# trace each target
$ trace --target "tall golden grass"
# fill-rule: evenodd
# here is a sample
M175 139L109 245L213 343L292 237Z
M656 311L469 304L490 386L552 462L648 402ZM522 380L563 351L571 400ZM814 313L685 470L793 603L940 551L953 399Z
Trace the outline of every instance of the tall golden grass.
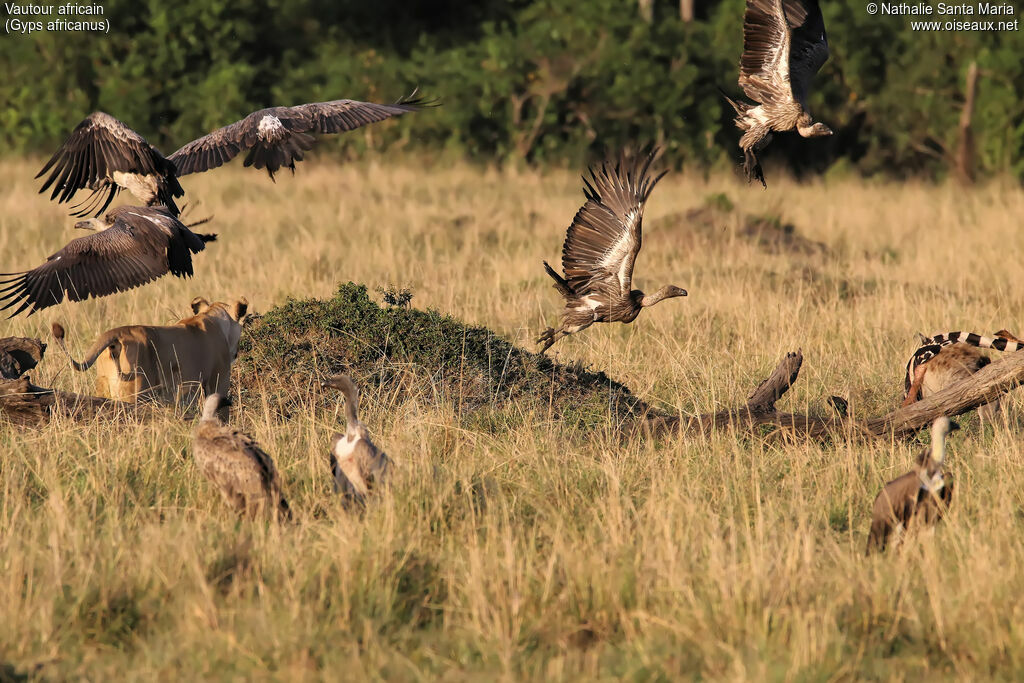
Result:
M953 511L937 531L895 555L863 557L871 501L884 482L909 468L917 443L786 444L740 433L649 442L577 437L532 414L516 429L474 432L461 427L447 406L400 403L366 388L362 416L398 464L394 486L361 516L348 514L330 493L326 447L343 413L275 418L270 386L265 408L234 416L275 457L297 520L288 527L238 521L198 472L189 454L190 422L170 414L146 423L75 424L59 419L39 430L0 425L0 672L49 678L484 679L705 678L739 680L894 678L1014 678L1024 665L1024 496L1018 400L1007 401L1004 424L982 427L971 417L951 441L949 463L956 486ZM660 304L629 326L596 326L553 347L561 360L580 360L629 385L640 397L688 415L740 402L786 351L802 348L805 361L799 382L779 404L796 411L824 411L824 396L844 394L862 416L887 411L901 398L903 367L917 331L1021 329L1024 192L998 183L974 188L843 180L798 184L776 177L766 193L726 175L669 174L651 196L635 283L644 290L669 282L689 289L689 297ZM213 213L220 239L197 257L195 279L166 278L134 291L6 321L0 334L49 338L50 323L60 321L77 356L102 329L127 323L165 323L183 316L195 294L223 300L243 294L261 312L291 297L329 297L339 280L412 287L417 308L434 307L527 344L561 308L540 261L557 262L565 229L582 200L578 174L371 161L340 166L311 162L274 183L239 165L183 180L196 217ZM35 162L0 163L0 270L36 266L74 235L64 209L36 195ZM769 253L739 234L737 218L724 217L709 234L690 230L684 213L722 192L745 214L780 214L806 237L829 245L829 254ZM70 370L55 347L32 377L40 384L89 393L93 377Z

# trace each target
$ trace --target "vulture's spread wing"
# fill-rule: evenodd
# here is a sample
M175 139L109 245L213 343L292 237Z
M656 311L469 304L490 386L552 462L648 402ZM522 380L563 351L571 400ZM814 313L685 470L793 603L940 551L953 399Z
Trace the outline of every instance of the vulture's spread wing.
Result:
M817 0L783 0L783 6L790 31L789 66L791 87L794 98L804 106L812 80L830 54L822 14Z
M642 216L644 205L653 188L664 172L653 178L647 173L657 151L653 149L649 154L629 160L623 159L612 168L603 163L599 170L590 169L590 179L584 177L586 203L577 213L568 229L563 247L562 264L570 288L579 296L600 291L615 297L626 296L630 292L633 267L642 242Z
M30 314L47 307L61 303L65 297L72 301L80 301L92 297L96 298L131 289L147 283L172 270L179 275L192 275L191 254L202 250L210 236L201 237L193 234L164 209L149 207L119 207L107 215L112 224L110 228L72 240L64 248L50 256L45 263L27 272L1 274L7 278L0 281L0 303L7 303L0 310L5 310L21 303L11 317L31 306Z
M39 192L44 192L52 186L51 198L63 203L69 201L79 189L92 189L90 197L74 208L85 207L77 215L85 216L96 209L96 216L104 211L121 188L113 177L115 172L157 176L161 180L158 198L169 207L175 208L173 198L182 196L183 192L176 180L174 166L143 138L119 120L102 112L94 112L77 126L36 176L38 178L50 172Z
M305 104L292 107L278 107L259 110L234 123L219 129L187 144L170 156L180 175L201 172L224 165L243 151L250 150L244 165L266 169L271 178L282 167L294 168L296 162L303 160L303 152L311 149L315 142L313 135L339 133L348 131L434 104L412 96L390 105L347 100Z
M792 100L792 91L790 85L790 35L782 5L783 0L747 0L744 21L744 46L740 64L739 84L750 98L761 103L780 103Z

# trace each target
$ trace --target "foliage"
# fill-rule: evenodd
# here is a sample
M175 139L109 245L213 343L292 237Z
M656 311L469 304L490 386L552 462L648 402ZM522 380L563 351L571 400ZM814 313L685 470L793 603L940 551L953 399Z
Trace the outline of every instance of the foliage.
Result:
M403 401L413 396L427 403L454 405L474 426L496 429L522 420L510 414L534 411L563 419L571 426L593 427L646 414L651 409L622 385L609 379L603 372L589 372L581 364L561 365L545 356L522 350L484 327L466 325L453 317L407 307L381 307L369 298L366 286L346 283L328 300L291 300L252 321L240 346L239 361L242 398L261 396L265 386L298 386L294 397L285 396L280 402L286 413L301 403L309 388L294 379L324 377L343 372L352 375L359 386L381 386L388 394L398 393Z
M657 0L653 24L642 21L636 3L625 0L489 0L480 3L323 0L244 0L228 3L111 0L104 4L110 35L41 32L0 42L0 62L8 76L0 86L0 138L7 150L49 151L91 109L102 109L120 117L166 151L262 106L347 97L389 102L417 86L444 101L440 109L328 143L335 150L414 148L477 158L578 165L624 146L656 141L664 144L675 163L702 166L737 162L736 133L718 87L737 95L736 66L742 43L740 0L704 3L693 22L681 22L674 1ZM942 176L955 146L967 64L977 61L981 76L975 119L979 172L1024 177L1024 109L1017 92L1024 79L1024 31L924 32L911 30L909 17L869 16L860 4L829 2L823 7L833 49L809 104L837 133L832 139L806 141L782 134L767 152L768 161L783 159L796 173L819 172L840 161L864 174Z

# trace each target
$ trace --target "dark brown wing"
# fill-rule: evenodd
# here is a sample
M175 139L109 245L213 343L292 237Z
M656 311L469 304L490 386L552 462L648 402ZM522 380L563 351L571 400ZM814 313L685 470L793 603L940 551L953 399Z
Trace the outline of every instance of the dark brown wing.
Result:
M107 215L113 221L110 228L74 239L40 266L27 272L1 274L9 278L0 281L0 302L7 302L0 310L6 310L20 303L11 318L31 306L30 315L41 309L61 303L65 297L72 301L80 301L92 297L96 298L131 289L150 282L171 270L178 276L192 275L191 254L204 249L204 239L191 233L165 209L154 207L118 207Z
M804 106L813 78L827 60L829 55L829 50L823 17L817 0L783 0L783 6L790 31L789 64L790 81L793 97Z
M36 176L38 178L50 172L39 193L53 187L50 198L62 203L70 201L78 190L92 189L92 196L78 206L86 207L75 215L86 215L96 209L95 215L101 214L121 188L114 179L114 172L131 173L147 176L153 175L160 179L159 200L176 212L173 197L182 197L183 191L175 178L175 168L161 153L137 133L115 118L103 112L94 112L79 124Z
M891 524L902 523L906 525L913 513L922 484L917 470L913 470L887 483L875 499L873 507L873 521L884 521Z
M782 0L747 0L744 21L744 46L740 64L739 84L750 98L761 103L778 103L790 101L792 97L789 72L790 34L783 11Z
M242 151L251 150L244 165L266 169L271 178L282 167L294 168L295 163L302 160L302 153L310 149L315 142L314 134L329 134L345 132L434 104L414 96L389 105L347 100L305 104L291 107L277 107L259 110L234 123L217 130L185 145L170 156L181 175L205 171L225 164Z
M563 247L562 264L569 287L579 296L600 292L613 297L627 296L630 292L633 267L642 242L642 216L644 205L655 185L665 173L652 178L647 174L658 150L653 150L629 160L622 159L612 168L606 162L597 170L590 168L590 179L583 177L587 201L577 213L568 229Z

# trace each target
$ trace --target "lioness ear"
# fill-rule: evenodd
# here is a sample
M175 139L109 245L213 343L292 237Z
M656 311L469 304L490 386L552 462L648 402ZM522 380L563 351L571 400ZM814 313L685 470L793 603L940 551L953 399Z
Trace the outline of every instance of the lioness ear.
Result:
M238 299L235 305L235 316L236 321L241 321L244 317L248 309L248 303L247 299L243 296Z
M201 310L209 309L209 304L208 300L203 297L195 297L191 303L191 307L194 314L199 314Z

